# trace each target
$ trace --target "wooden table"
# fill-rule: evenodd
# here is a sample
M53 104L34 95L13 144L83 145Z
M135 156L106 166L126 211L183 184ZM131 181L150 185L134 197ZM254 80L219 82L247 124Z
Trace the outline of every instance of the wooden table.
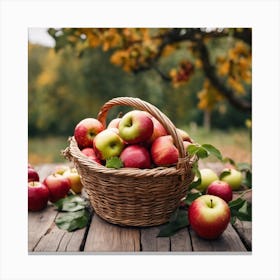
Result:
M251 222L238 222L233 226L230 224L220 238L216 240L210 241L199 238L191 228L184 228L171 237L157 237L160 230L161 226L143 228L129 227L123 227L110 224L93 213L88 227L72 232L65 231L58 228L54 221L59 213L50 203L47 208L39 212L28 212L28 249L30 254L38 254L62 252L67 253L90 253L94 254L103 252L112 253L144 253L153 252L186 253L207 252L250 253L252 249L252 226ZM48 164L36 167L41 179L42 179L52 172L55 165Z

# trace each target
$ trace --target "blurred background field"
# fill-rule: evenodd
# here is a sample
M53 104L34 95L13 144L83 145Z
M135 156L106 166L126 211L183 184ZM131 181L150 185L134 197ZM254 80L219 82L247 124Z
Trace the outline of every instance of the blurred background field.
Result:
M191 129L188 127L182 127L190 133L197 142L202 144L206 143L210 143L220 150L225 157L229 157L233 159L237 162L246 162L251 163L251 141L249 136L248 138L248 130L237 129L233 129L227 132L215 129L210 132L203 129L204 128L199 127ZM28 142L29 146L29 161L35 165L45 163L67 162L66 161L60 152L68 146L67 136L62 136L58 137L52 136L42 138L38 137L31 137ZM215 161L216 159L210 157L204 161Z
M88 117L96 117L101 106L109 99L120 96L138 97L155 105L171 119L176 126L184 129L199 143L209 143L220 149L223 155L232 158L237 162L251 162L251 29L241 28L222 29L162 28L155 29L139 28L73 28L55 29L43 30L56 43L52 46L41 45L30 40L28 46L28 160L32 164L63 162L64 158L60 155L60 151L68 145L67 138L72 135L75 125L82 119ZM109 112L108 121L116 116L120 111L125 112L131 108L118 107ZM38 29L29 29L30 38Z

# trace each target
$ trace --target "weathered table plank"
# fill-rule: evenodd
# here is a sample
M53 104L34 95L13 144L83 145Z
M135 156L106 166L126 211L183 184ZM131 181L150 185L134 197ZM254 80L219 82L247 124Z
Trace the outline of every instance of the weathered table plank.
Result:
M89 252L123 252L140 251L140 239L139 230L132 228L128 228L110 224L103 220L94 213L92 220L87 237L85 244L84 251Z
M34 249L35 252L77 252L81 250L81 248L85 236L86 228L80 229L73 232L69 232L67 231L61 230L56 226L54 222L53 223L48 232L42 237L40 241ZM60 215L62 214L58 214L57 217Z
M247 249L247 250L251 251L252 249L252 222L242 221L237 220L234 224L233 226L238 233L241 239L244 243Z
M170 238L166 237L157 237L158 234L160 230L160 229L159 225L158 227L153 227L145 228L141 229L141 243L142 251L148 252L151 251L165 252L170 251Z
M234 229L230 223L227 228L220 237L214 240L206 240L199 237L197 235L191 228L190 231L192 241L193 249L194 251L203 252L209 252L220 251L229 252L233 251L238 252L242 252L247 251L246 248L240 239L237 233Z
M191 240L188 228L183 228L174 235L170 237L171 241L171 251L176 252L188 252L192 251L192 247Z
M40 240L48 231L53 223L54 220L58 213L57 212L51 205L47 205L49 206L45 209L39 212L29 212L28 217L28 250L32 252Z

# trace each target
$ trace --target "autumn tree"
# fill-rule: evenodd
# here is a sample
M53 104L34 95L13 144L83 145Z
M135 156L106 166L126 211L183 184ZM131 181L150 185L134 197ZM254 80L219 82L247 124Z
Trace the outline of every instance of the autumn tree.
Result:
M124 71L136 74L149 70L154 70L164 81L169 82L175 87L180 87L187 84L197 70L204 72L204 81L197 93L198 101L197 107L204 111L206 126L210 126L210 119L213 109L220 106L225 101L242 112L251 113L251 48L252 38L251 29L247 28L127 28L69 28L55 29L51 28L47 31L56 41L56 51L68 45L73 46L80 56L88 49L95 48L100 48L105 52L110 51L110 63L121 67ZM186 55L168 70L162 63L165 57L170 57L182 49Z

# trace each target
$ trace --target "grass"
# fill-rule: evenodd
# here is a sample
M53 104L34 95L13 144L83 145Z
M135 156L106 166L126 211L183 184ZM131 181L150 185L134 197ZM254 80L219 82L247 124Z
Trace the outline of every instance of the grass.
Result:
M59 137L51 136L53 137L35 138L29 138L28 143L28 159L31 164L34 165L46 163L56 163L67 162L61 154L61 151L65 149L68 145L68 137Z
M247 162L251 163L251 141L248 130L234 129L227 132L219 130L213 130L209 132L199 127L183 127L191 136L195 141L201 144L211 144L220 150L223 156L232 158L235 162ZM54 137L34 138L30 138L28 142L28 152L29 162L34 165L46 163L56 163L67 162L59 152L68 146L67 136L64 137ZM209 158L209 162L217 159Z
M202 128L198 127L183 127L191 136L195 141L201 144L211 144L221 151L223 157L227 157L231 158L236 162L246 162L251 163L251 147L252 143L248 129L232 129L228 131L216 130L211 130L210 132Z

